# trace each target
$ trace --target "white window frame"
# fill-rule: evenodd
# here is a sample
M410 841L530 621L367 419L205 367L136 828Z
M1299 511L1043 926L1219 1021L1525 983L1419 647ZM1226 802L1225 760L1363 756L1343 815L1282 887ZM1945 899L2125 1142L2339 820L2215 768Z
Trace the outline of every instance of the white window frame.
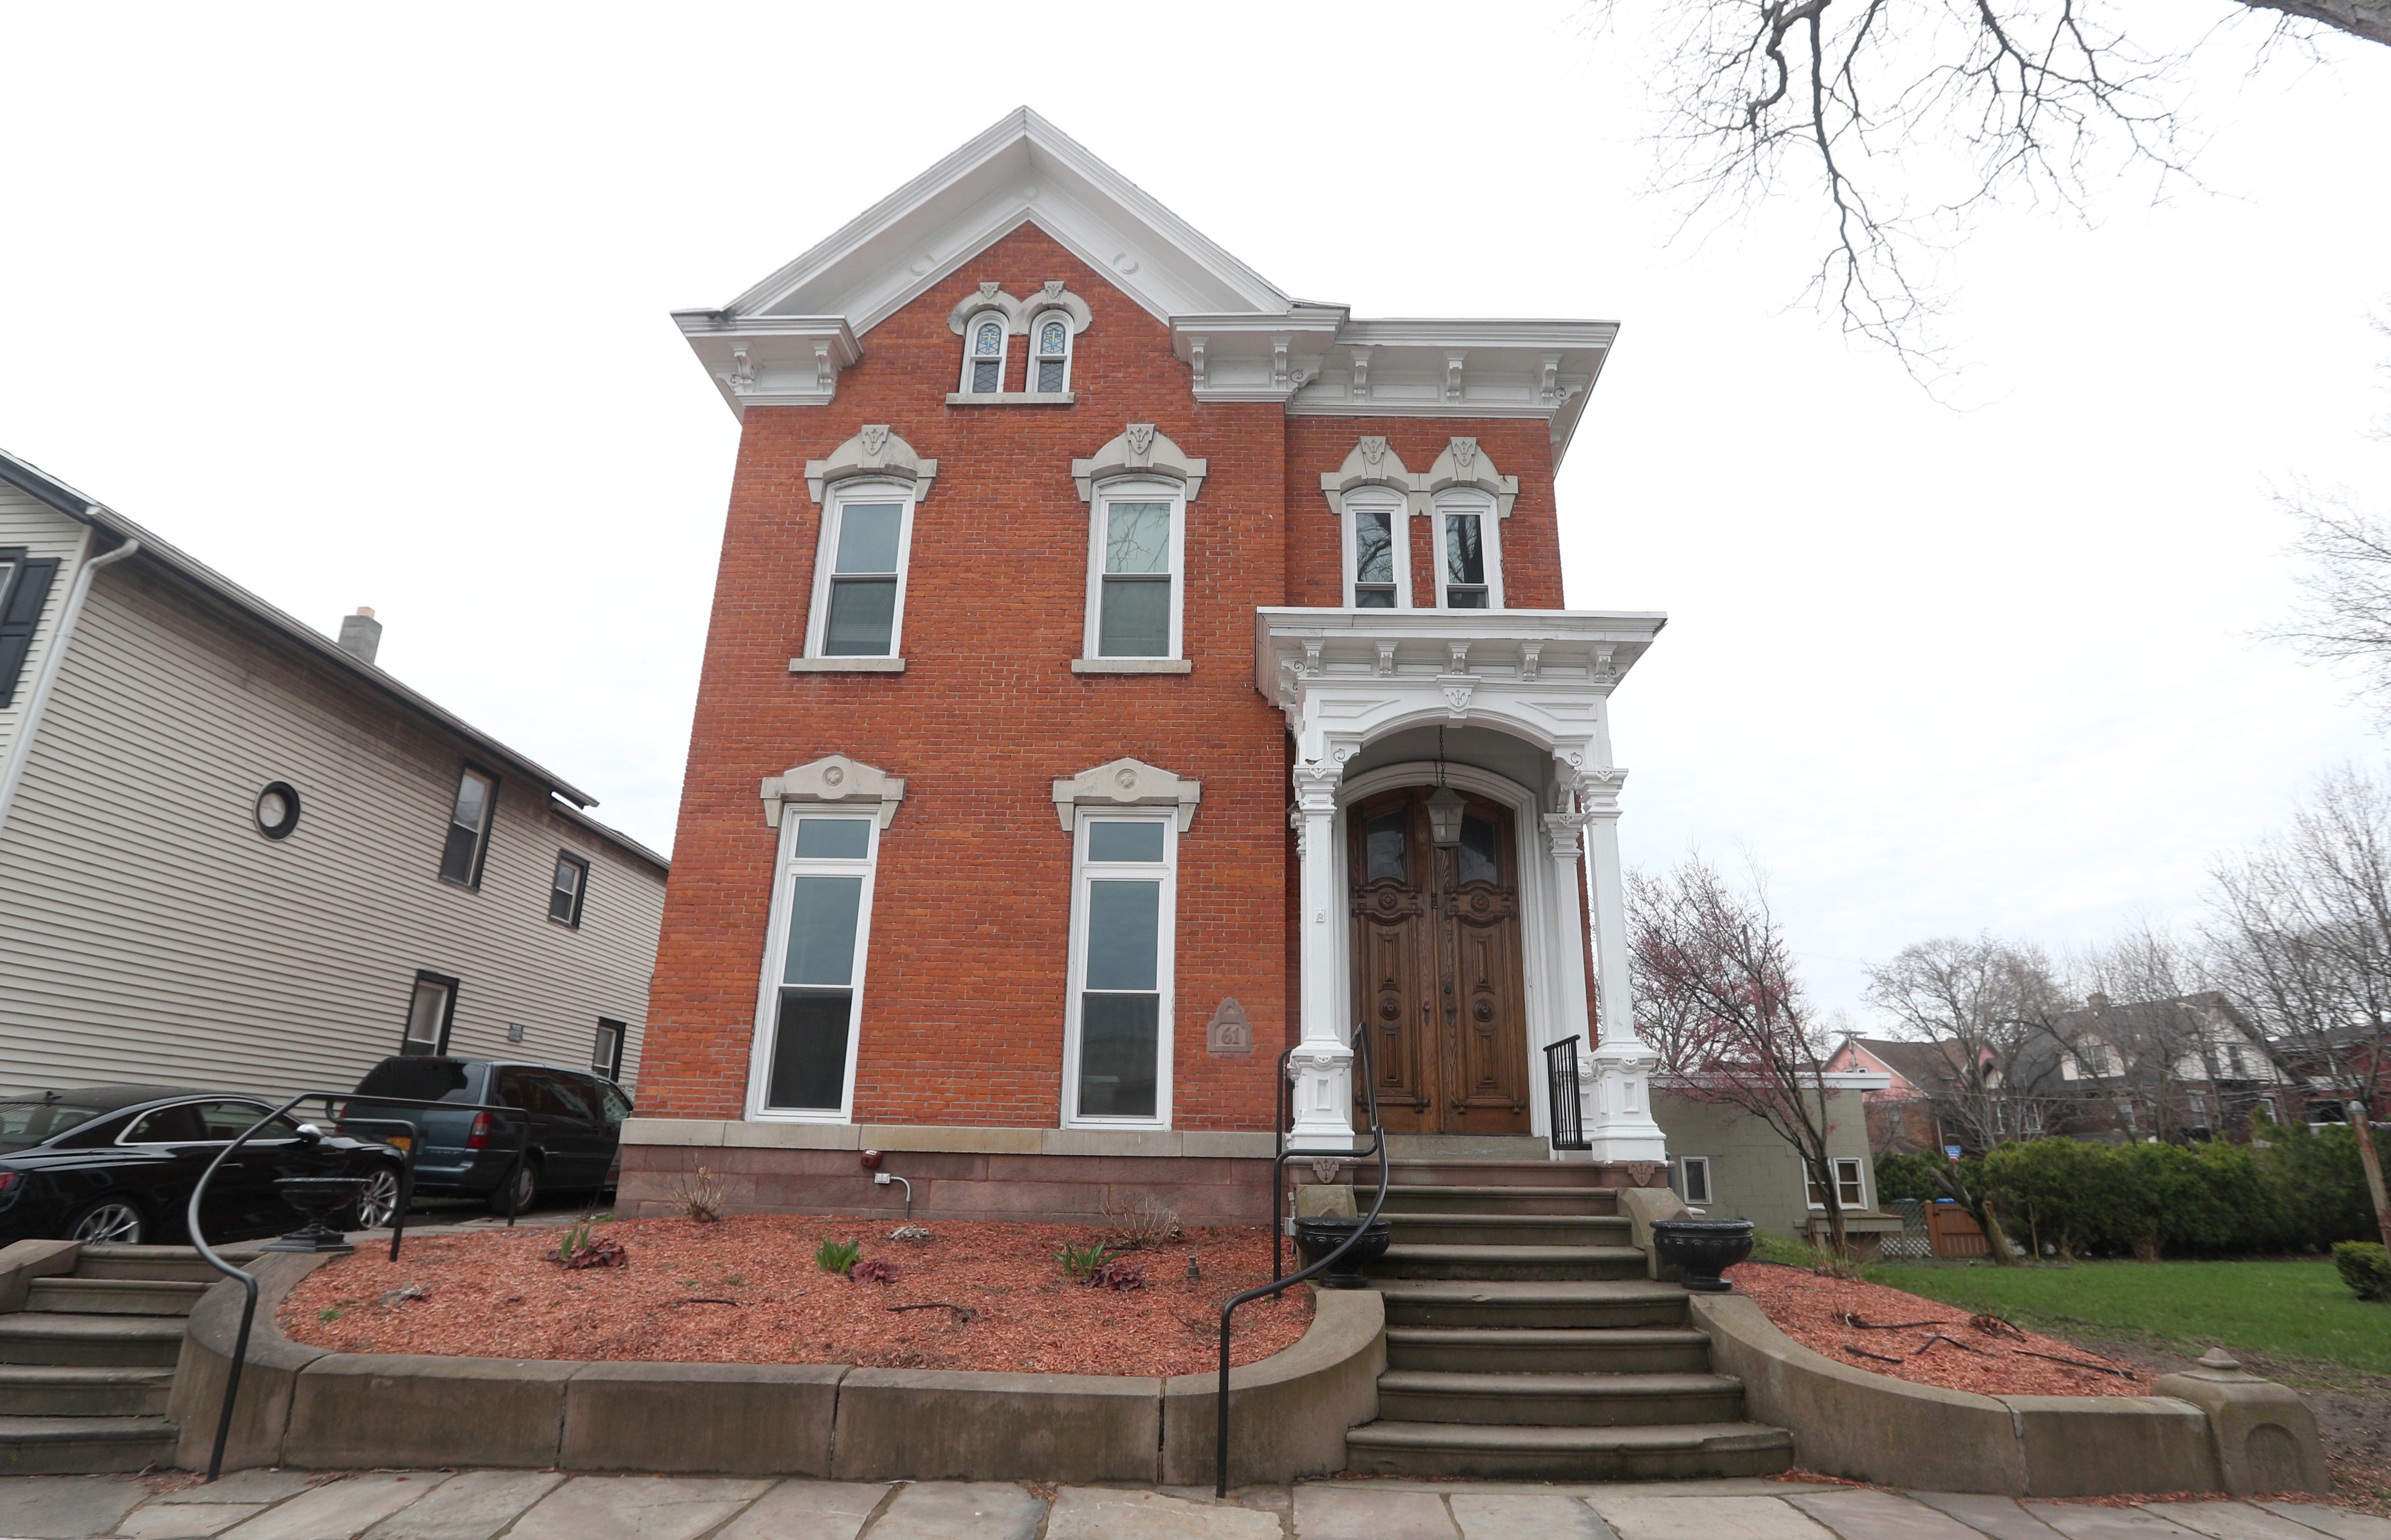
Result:
M1070 314L1058 309L1041 311L1034 319L1026 335L1025 349L1027 360L1023 383L1025 394L1042 397L1057 397L1070 393L1077 328ZM1064 327L1063 372L1062 383L1053 391L1040 390L1038 385L1039 365L1047 356L1040 352L1040 342L1045 326L1050 321L1058 322Z
M1062 1127L1080 1129L1169 1129L1171 1125L1174 1058L1177 839L1176 820L1170 813L1080 809L1075 814L1073 836L1073 861L1068 938L1066 1011L1062 1094ZM1158 995L1156 1112L1152 1118L1080 1115L1078 1109L1080 1065L1081 1000L1086 974L1086 934L1092 881L1151 875L1161 879L1157 983ZM1091 828L1097 823L1142 823L1160 825L1164 831L1164 854L1160 864L1092 864L1088 858Z
M1711 1157L1687 1155L1678 1157L1679 1172L1678 1190L1681 1200L1688 1207L1705 1207L1716 1201ZM1699 1200L1691 1195L1691 1179L1695 1168L1699 1168L1701 1178L1702 1195Z
M1431 520L1437 608L1450 609L1447 597L1448 575L1446 520L1451 515L1467 514L1479 516L1483 556L1486 569L1489 610L1506 609L1501 543L1501 519L1495 498L1473 490L1455 490L1439 495L1433 500Z
M808 659L859 660L874 657L900 658L906 599L910 575L910 550L917 497L912 485L891 481L861 480L839 482L826 497L820 524L805 654ZM824 651L838 536L847 506L861 504L880 505L894 502L901 505L896 575L897 584L888 652L882 654L827 655Z
M1010 365L1010 348L1013 333L1010 319L1002 310L988 309L974 313L963 329L962 364L957 390L958 394L992 399L1005 394ZM976 336L983 322L993 320L1002 331L1002 340L998 356L997 389L992 391L977 391L973 389L974 366L978 360L975 348Z
M1385 488L1361 488L1344 495L1340 515L1343 581L1342 595L1345 609L1358 608L1356 516L1363 511L1390 513L1396 610L1412 609L1412 549L1408 525L1410 498Z
M853 1121L854 1090L869 980L867 970L883 828L873 815L817 810L790 802L782 816L752 1044L746 1116L751 1121L846 1124ZM767 1106L782 979L784 972L794 881L799 876L859 876L862 878L851 980L851 1004L841 1102L837 1109L777 1109ZM795 854L801 824L808 818L861 822L869 827L867 854L861 859L798 859Z
M1852 1184L1858 1188L1859 1200L1856 1203L1843 1202L1840 1204L1843 1212L1868 1212L1868 1161L1859 1157L1829 1157L1830 1169L1838 1184L1839 1203L1845 1169L1853 1172ZM1807 1208L1823 1213L1826 1207L1823 1195L1817 1194L1805 1161L1803 1171Z
M1170 611L1169 648L1161 659L1128 660L1151 661L1180 661L1185 656L1183 625L1185 583L1185 538L1186 499L1183 486L1170 481L1123 478L1098 484L1090 500L1089 543L1082 658L1091 661L1108 659L1099 649L1108 507L1113 502L1168 502L1170 511Z

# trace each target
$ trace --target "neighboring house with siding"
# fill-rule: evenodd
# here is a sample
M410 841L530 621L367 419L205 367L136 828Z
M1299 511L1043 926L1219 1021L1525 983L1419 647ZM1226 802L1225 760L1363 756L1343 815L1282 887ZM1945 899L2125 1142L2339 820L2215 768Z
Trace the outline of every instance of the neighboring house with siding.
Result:
M1732 1105L1693 1095L1682 1084L1663 1076L1653 1084L1653 1114L1667 1137L1671 1186L1687 1203L1713 1218L1749 1218L1761 1231L1799 1238L1826 1222L1826 1205L1796 1148L1764 1120ZM1868 1138L1867 1097L1886 1087L1885 1074L1862 1072L1830 1072L1823 1077L1828 1149L1840 1188L1838 1200L1848 1217L1868 1216L1853 1229L1894 1227L1877 1222L1877 1194Z
M411 1050L588 1067L636 1082L667 872L666 859L586 815L592 798L374 667L379 625L362 611L332 641L47 474L0 452L0 1091L142 1081L273 1093L346 1088L382 1056Z

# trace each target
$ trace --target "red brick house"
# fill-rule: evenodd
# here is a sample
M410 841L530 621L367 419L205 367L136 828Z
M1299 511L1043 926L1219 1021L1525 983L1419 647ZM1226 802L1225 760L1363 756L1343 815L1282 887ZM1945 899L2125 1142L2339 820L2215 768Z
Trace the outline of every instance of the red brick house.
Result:
M1653 1056L1625 1030L1590 1049L1596 976L1604 1020L1629 1020L1608 702L1664 618L1565 608L1553 481L1618 328L1598 321L1354 318L1344 306L1292 300L1026 109L1014 114L726 306L676 317L742 428L622 1198L629 1212L659 1212L701 1165L737 1208L889 1209L855 1151L884 1149L925 1213L1089 1217L1132 1192L1158 1193L1192 1222L1263 1215L1281 1051L1289 1047L1296 1137L1310 1148L1353 1139L1353 1024L1372 1031L1381 1115L1413 1148L1613 1161L1651 1181L1664 1155L1645 1091ZM1587 1149L1552 1150L1545 1047L1576 1037Z

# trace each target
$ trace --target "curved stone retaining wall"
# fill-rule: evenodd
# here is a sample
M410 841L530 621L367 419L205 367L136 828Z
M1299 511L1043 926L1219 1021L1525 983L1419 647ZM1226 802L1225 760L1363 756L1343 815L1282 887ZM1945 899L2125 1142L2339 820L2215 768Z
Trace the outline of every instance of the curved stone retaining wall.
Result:
M600 1363L332 1353L291 1342L274 1322L282 1299L322 1258L277 1254L259 1263L260 1298L225 1468L280 1465L314 1469L377 1466L553 1467L569 1470L883 1479L1194 1482L1209 1480L1215 1446L1215 1379L1028 1375L797 1365ZM1376 1380L1385 1364L1383 1303L1374 1290L1321 1290L1310 1329L1291 1349L1232 1372L1233 1481L1281 1482L1343 1469L1346 1428L1376 1417ZM182 1431L181 1465L206 1466L242 1303L239 1283L227 1281L206 1294L189 1320L170 1411Z

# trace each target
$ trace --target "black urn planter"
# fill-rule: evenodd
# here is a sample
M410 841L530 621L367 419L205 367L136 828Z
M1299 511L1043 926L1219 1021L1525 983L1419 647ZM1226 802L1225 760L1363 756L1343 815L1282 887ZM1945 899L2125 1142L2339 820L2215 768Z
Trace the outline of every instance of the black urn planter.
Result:
M1654 1247L1660 1260L1680 1268L1687 1290L1708 1292L1730 1291L1733 1287L1719 1275L1748 1257L1753 1249L1754 1226L1749 1220L1667 1219L1654 1221L1651 1226Z
M304 1176L277 1179L274 1185L284 1201L305 1216L310 1223L262 1247L265 1251L310 1253L352 1251L355 1248L327 1222L330 1214L357 1199L368 1180L362 1177Z
M1384 1255L1391 1240L1390 1221L1382 1215L1371 1222L1356 1242L1318 1281L1327 1288L1349 1290L1365 1288L1368 1280L1363 1269ZM1359 1217L1337 1216L1299 1217L1294 1224L1298 1249L1306 1267L1326 1256L1364 1224Z

